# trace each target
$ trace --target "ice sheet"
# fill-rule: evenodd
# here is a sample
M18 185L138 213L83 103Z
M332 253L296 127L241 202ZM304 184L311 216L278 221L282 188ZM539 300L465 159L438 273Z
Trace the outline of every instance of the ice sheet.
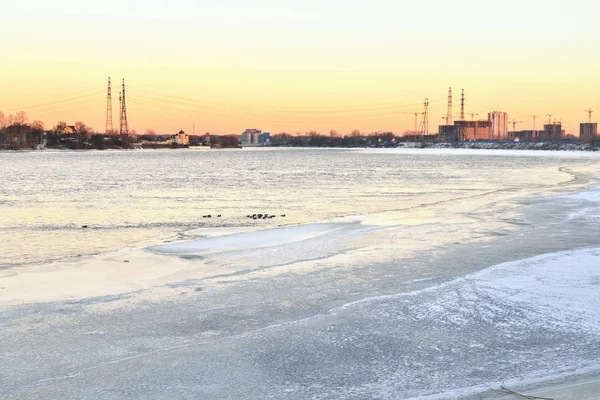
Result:
M223 251L230 251L276 245L304 240L338 230L344 227L340 224L317 224L290 226L273 229L240 233L218 237L203 238L197 240L182 242L150 247L149 250L159 253L168 254L192 254Z

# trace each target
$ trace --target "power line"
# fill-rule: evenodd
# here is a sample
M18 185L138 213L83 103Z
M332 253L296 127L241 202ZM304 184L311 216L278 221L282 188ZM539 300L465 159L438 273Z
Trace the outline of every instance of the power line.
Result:
M257 120L267 122L290 123L300 123L307 122L307 119L299 120L288 119L282 120L258 117L238 114L220 114L200 111L169 106L154 104L139 100L137 97L128 96L129 100L131 103L163 109L168 109L176 111L181 111L204 115L214 115L230 117L234 116L241 119L252 120ZM325 123L348 122L357 122L366 120L379 119L383 116L392 116L398 114L394 112L387 112L375 114L367 115L357 119L346 119L344 118L332 119L325 121L309 121L312 123Z
M274 112L305 113L339 113L362 112L373 111L392 110L392 109L422 105L422 102L413 102L409 103L395 102L379 103L361 106L361 108L354 106L343 107L345 109L328 110L329 106L320 106L316 109L311 109L299 107L290 108L288 107L265 107L239 104L235 103L221 103L170 95L153 91L149 91L127 85L128 89L134 93L138 92L145 93L147 98L149 94L154 97L163 97L180 100L193 103L206 104L210 106L221 107L231 107L244 108ZM433 103L443 98L432 100ZM377 107L385 105L387 107ZM340 106L336 106L338 109Z
M24 110L33 108L37 108L71 101L78 100L88 97L94 96L104 92L102 91L96 91L90 92L87 90L88 93L84 95L76 96L63 99L50 102L42 103L20 107L4 110L6 112L10 112ZM77 93L82 93L81 91Z

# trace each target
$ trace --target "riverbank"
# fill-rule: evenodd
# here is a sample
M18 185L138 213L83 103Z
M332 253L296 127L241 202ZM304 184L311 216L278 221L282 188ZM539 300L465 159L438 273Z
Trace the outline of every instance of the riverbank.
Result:
M595 152L599 150L599 147L584 143L552 141L554 142L494 142L482 141L460 142L443 142L426 141L422 142L402 142L383 144L372 144L341 146L311 146L304 143L300 145L277 144L265 147L316 148L340 148L351 149L356 148L379 149L461 149L484 150L514 150L555 151L566 151Z
M440 143L428 142L420 142L400 143L395 147L400 148L424 148L447 149L467 149L490 150L534 150L557 151L598 151L597 147L588 144L572 142L494 142L476 141L474 142L462 142L452 143L444 142Z
M190 149L206 148L227 149L239 149L243 148L256 149L283 148L311 148L356 149L372 148L387 149L402 148L411 149L462 149L485 150L524 150L547 151L566 151L595 152L599 150L598 146L584 143L555 141L549 142L493 142L483 141L461 142L443 142L425 141L423 142L405 142L391 143L384 145L365 144L361 145L335 146L318 145L312 146L306 143L298 145L282 144L277 144L254 146L220 147L216 146L189 146ZM188 146L154 145L146 145L129 148L115 147L90 147L74 149L66 147L62 147L31 149L16 149L0 148L0 152L29 151L49 151L82 150L89 151L98 150L102 151L107 150L123 150L160 149L181 149L188 148Z

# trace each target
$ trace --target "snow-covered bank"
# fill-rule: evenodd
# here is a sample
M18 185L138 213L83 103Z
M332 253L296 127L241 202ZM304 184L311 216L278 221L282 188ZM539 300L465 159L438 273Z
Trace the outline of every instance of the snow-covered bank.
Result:
M496 150L533 150L537 151L541 150L552 151L579 151L586 152L590 151L595 152L599 149L588 144L572 142L496 142L474 141L472 142L462 142L450 143L444 142L440 143L428 142L406 142L398 143L397 148L424 148L447 149L473 149Z
M487 147L485 141L479 145L470 147L468 143L464 146L451 146L447 143L434 143L421 147L421 143L405 143L405 145L392 148L374 148L356 149L360 151L388 154L425 154L438 155L442 154L453 155L480 155L501 156L532 157L588 158L595 159L600 158L600 152L596 151L589 151L578 146L567 146L559 151L552 151L549 149L530 147L523 147L517 148L509 147L505 148L499 147L492 143Z

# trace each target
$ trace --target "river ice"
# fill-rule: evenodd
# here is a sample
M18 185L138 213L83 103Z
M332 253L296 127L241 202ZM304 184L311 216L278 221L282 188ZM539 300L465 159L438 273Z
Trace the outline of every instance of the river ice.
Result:
M600 248L556 253L503 264L441 284L411 292L363 299L302 319L221 335L220 330L228 319L248 318L254 312L243 307L204 309L199 301L198 309L180 313L176 319L165 317L173 305L159 312L150 308L110 316L86 312L81 315L73 315L80 307L60 307L58 315L48 321L60 331L33 342L42 319L29 316L27 325L3 326L2 340L14 343L3 352L3 366L12 365L11 369L1 369L2 392L6 398L208 398L346 398L350 399L447 398L465 396L482 391L503 381L511 382L571 372L599 364L600 347ZM71 319L78 320L78 327L63 331ZM194 307L194 302L183 302L176 307ZM55 341L52 336L69 339L62 343ZM269 307L262 304L262 312L268 313Z
M600 373L600 237L598 187L567 194L526 197L518 189L478 192L454 201L436 201L424 206L318 223L266 229L196 230L185 235L185 241L23 269L19 273L3 272L0 278L0 393L1 399L200 399L426 399L479 398L478 394L504 383L520 389L550 379L564 379L583 372Z

